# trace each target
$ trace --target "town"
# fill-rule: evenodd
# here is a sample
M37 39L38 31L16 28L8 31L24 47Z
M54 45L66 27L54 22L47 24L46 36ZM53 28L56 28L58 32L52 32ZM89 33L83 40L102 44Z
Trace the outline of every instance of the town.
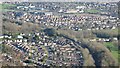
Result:
M64 66L78 67L85 66L118 66L120 61L119 60L119 56L120 56L118 47L120 47L118 43L120 34L118 32L120 22L119 21L118 11L119 11L118 7L119 7L117 3L115 2L108 2L110 3L104 2L53 2L4 2L2 5L2 13L3 21L2 30L3 34L1 35L0 36L0 49L2 52L1 57L2 55L2 59L0 60L3 64L3 66L47 66L45 67Z
M79 66L83 65L84 61L84 59L80 50L78 49L80 48L77 48L75 43L77 42L74 42L67 38L56 36L58 37L52 38L50 37L41 32L42 33L38 33L30 34L26 35L22 33L17 35L18 36L14 37L11 35L6 34L0 37L4 39L3 41L3 45L4 44L8 46L15 51L17 52L13 55L15 55L14 57L17 55L17 59L19 57L23 63L24 61L25 63L25 59L26 61L28 60L32 62L30 63L34 63L38 65L40 64L53 65L57 63L58 65L59 66L66 65L68 66L72 64L75 65ZM16 61L14 60L13 59L13 57L8 57L7 59L7 56L7 55L3 53L3 54L6 58L3 58L8 60L9 61ZM26 63L22 64L25 65L26 65Z
M118 27L119 21L118 23L118 18L117 13L118 11L114 9L113 8L116 8L117 10L117 5L113 3L113 4L100 4L92 3L88 4L90 3L86 4L85 2L85 7L83 4L80 3L80 5L82 5L84 6L79 6L79 3L75 3L77 4L75 6L71 4L73 6L70 8L66 8L70 6L68 4L67 7L62 7L62 6L60 3L59 5L56 3L52 3L45 5L43 4L45 3L35 3L24 5L25 4L27 3L22 3L17 5L23 5L25 6L17 6L16 8L12 8L16 11L9 11L6 13L5 11L5 14L3 13L5 17L6 18L12 20L10 19L17 21L17 23L15 24L21 25L21 22L31 22L36 24L43 25L46 27L53 26L51 27L55 27L59 29L66 29L66 28L77 31L82 30L95 30L110 29L114 29ZM114 13L112 12L110 14L109 10L105 10L107 9L111 9L113 11L114 10ZM112 7L107 7L107 6L111 6ZM104 7L103 9L101 8ZM89 10L87 9L90 8ZM96 9L101 9L99 10ZM90 5L92 6L89 6ZM94 5L96 6L93 6Z

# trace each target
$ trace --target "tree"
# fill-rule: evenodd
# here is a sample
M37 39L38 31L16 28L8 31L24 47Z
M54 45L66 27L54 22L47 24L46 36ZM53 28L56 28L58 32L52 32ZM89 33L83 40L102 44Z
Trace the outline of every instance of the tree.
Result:
M55 29L51 28L47 28L45 29L44 30L45 34L49 36L55 36L56 34L56 33Z

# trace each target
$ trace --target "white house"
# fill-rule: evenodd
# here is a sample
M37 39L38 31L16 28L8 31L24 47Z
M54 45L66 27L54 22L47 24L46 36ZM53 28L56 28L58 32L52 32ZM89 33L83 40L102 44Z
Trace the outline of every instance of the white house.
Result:
M51 12L45 12L45 15L53 15L53 13Z
M19 35L16 37L19 39L23 39L23 36Z
M16 40L16 42L22 43L22 40Z
M85 9L87 7L85 6L78 6L75 8L80 9Z
M0 39L4 38L4 36L0 36Z
M79 10L70 9L72 10L68 10L64 13L77 13L78 11Z
M61 13L64 12L63 9L61 9L57 12Z
M116 38L114 38L112 39L117 41L119 39Z

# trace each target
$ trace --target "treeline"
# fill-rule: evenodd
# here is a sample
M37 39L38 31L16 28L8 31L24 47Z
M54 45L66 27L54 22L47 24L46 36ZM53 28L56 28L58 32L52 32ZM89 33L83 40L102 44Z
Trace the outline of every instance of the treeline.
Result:
M90 53L95 61L95 65L98 66L116 66L118 63L113 57L111 53L105 46L100 43L95 42L91 42L87 40L83 39L85 40L82 39L82 46L83 48L87 48L90 52Z
M19 24L21 24L21 25L18 25L18 24L17 25L15 21L11 21L7 19L3 21L3 25L2 25L3 29L2 29L3 33L8 33L8 32L11 32L11 33L31 33L36 31L37 32L41 30L41 27L40 28L38 24L34 24L29 22L25 23L23 22L22 25L20 21ZM17 23L18 23L18 22Z
M108 38L115 37L119 38L120 36L120 34L117 28L116 29L110 30L111 29L107 30L95 30L91 32L94 34L99 38Z

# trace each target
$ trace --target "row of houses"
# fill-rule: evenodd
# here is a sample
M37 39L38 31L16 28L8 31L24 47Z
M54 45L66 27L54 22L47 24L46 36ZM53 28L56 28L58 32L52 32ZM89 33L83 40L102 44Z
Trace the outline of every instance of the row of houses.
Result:
M54 63L58 63L59 66L59 63L57 62L61 61L62 63L62 65L72 65L70 64L82 66L84 62L82 54L80 50L76 50L76 48L72 46L74 46L74 44L70 40L63 37L50 38L50 37L45 35L44 33L40 33L28 34L28 36L32 38L32 39L26 39L22 36L24 36L27 34L20 33L22 34L17 35L16 39L13 40L12 38L9 38L10 34L9 36L7 35L3 35L8 37L4 37L6 38L4 38L3 43L10 46L10 47L16 51L18 52L16 53L23 53L20 55L24 57L24 59L22 58L21 60L25 60L29 59L26 57L32 57L31 61L32 60L33 60L37 62L40 62L42 65L41 61L42 63L41 59L42 61L43 59L44 58L48 56L49 57L43 60L45 61L46 60L45 64L50 65L52 63L54 66ZM40 39L35 41L29 41L27 40L31 40L34 39L31 37L35 37L33 36L35 35L39 36ZM66 58L63 58L64 57ZM58 60L59 59L61 60ZM67 59L69 60L66 60Z
M111 39L103 38L94 39L90 39L90 41L94 41L103 42L109 42L113 40L114 41L118 41L118 38L115 37Z
M49 26L58 27L59 29L67 27L72 30L81 30L85 29L88 30L86 29L95 30L110 29L116 29L118 26L119 22L116 21L119 19L115 18L112 18L108 16L103 16L91 14L87 14L73 15L54 15L53 12L43 12L43 15L39 14L35 14L37 13L41 13L39 12L28 13L30 12L26 13L25 13L22 15L17 17L16 14L17 13L11 12L6 13L11 15L7 16L11 19L11 18L15 20L17 19L25 22L31 22L36 23L40 25L46 26L47 27ZM11 16L12 15L14 16ZM87 27L84 27L85 26Z

